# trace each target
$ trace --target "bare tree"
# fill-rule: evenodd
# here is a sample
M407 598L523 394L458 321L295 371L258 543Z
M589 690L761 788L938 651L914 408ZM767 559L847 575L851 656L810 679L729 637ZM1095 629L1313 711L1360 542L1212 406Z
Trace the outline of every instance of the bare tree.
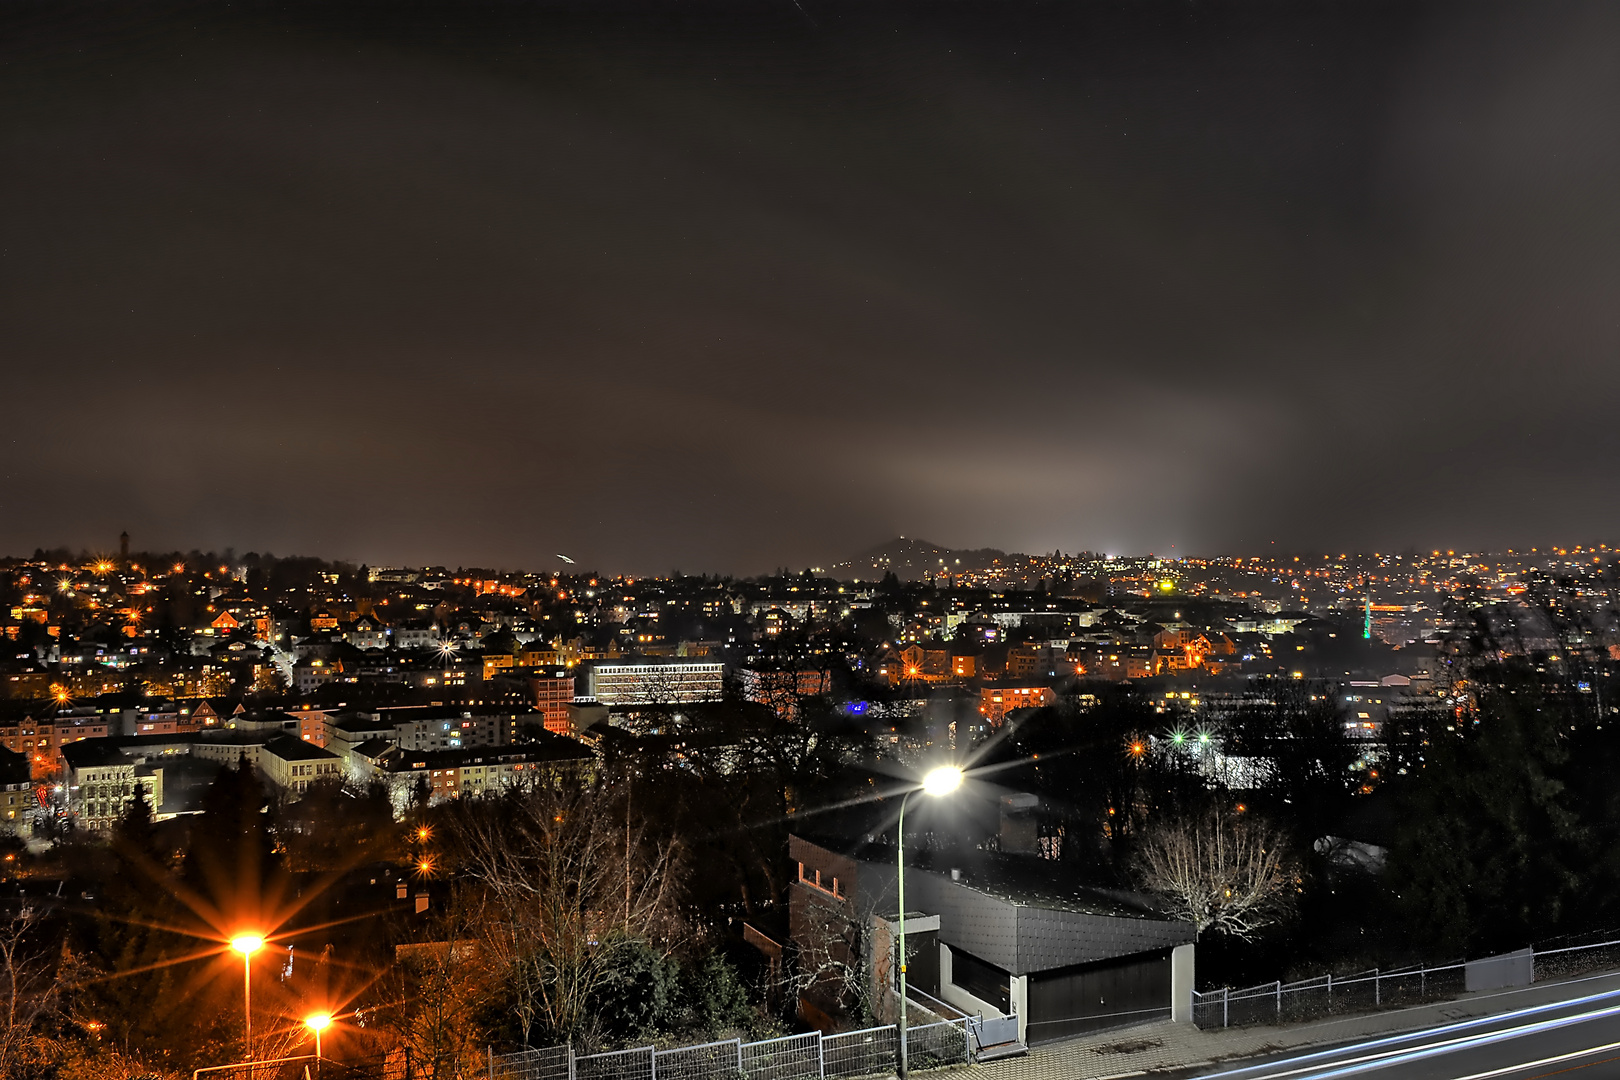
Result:
M1142 832L1133 860L1142 885L1165 900L1174 917L1192 923L1198 936L1212 928L1236 938L1248 939L1260 930L1285 919L1293 912L1299 891L1299 870L1281 832L1259 817L1215 807L1198 816L1152 820Z
M486 1035L478 1020L490 1004L485 967L475 935L476 914L454 896L445 911L435 920L433 940L399 946L396 950L396 963L379 1012L411 1069L424 1080L442 1080L472 1074Z
M484 909L478 941L486 961L508 987L526 1045L537 1027L569 1038L586 1032L589 1006L613 977L619 947L640 941L668 955L680 931L675 912L675 849L648 842L627 801L602 789L568 790L536 783L467 806L457 828L470 874L480 883Z
M40 1022L57 1009L62 986L50 958L33 944L32 935L36 921L27 908L0 927L0 1066L9 1075L26 1076L30 1070L44 1065L50 1050L39 1027Z
M871 919L853 915L842 905L822 903L812 897L803 910L804 923L795 931L793 963L783 972L783 995L792 1002L808 996L831 1014L844 1013L864 1022L876 1016L875 983L882 973L873 971Z

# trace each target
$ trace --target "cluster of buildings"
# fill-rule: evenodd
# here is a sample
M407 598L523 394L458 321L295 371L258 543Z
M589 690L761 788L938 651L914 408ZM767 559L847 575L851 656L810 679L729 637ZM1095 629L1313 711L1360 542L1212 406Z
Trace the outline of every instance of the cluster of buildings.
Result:
M869 724L879 743L901 752L986 737L1011 714L1107 683L1133 683L1164 713L1214 715L1278 680L1336 684L1348 728L1371 740L1392 709L1443 702L1457 681L1450 643L1461 628L1489 627L1499 650L1570 670L1596 688L1620 653L1611 570L1616 553L1604 545L1488 555L1449 552L1202 559L953 551L910 540L857 566L756 578L644 578L347 565L270 556L189 554L74 557L58 552L0 562L0 810L14 826L43 814L102 829L141 788L155 805L182 812L197 769L246 759L291 797L326 779L406 785L436 799L514 781L566 761L587 762L605 731L734 697L791 722L811 698Z

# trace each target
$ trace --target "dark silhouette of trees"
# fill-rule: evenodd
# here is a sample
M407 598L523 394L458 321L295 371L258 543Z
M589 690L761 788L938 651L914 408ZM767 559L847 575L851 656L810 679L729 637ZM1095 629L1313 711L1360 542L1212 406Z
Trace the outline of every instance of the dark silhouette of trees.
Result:
M1558 932L1571 922L1583 893L1583 878L1590 872L1593 825L1584 819L1570 780L1584 770L1571 753L1569 712L1526 667L1503 667L1481 673L1471 708L1429 741L1424 766L1400 791L1399 831L1390 860L1390 875L1404 915L1416 932L1445 951L1473 953L1520 946ZM1612 808L1612 800L1578 783L1590 792L1586 810L1602 815ZM1600 830L1613 832L1612 818Z

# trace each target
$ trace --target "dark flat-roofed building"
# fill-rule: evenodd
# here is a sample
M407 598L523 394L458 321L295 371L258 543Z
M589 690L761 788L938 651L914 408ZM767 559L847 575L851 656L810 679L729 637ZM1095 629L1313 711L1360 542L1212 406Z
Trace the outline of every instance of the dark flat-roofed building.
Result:
M1191 992L1191 950L1180 956L1181 974L1172 954L1195 940L1192 925L1157 914L1146 898L1124 892L1057 884L1053 862L964 852L959 866L942 870L907 866L906 892L909 982L913 1001L937 1011L940 1003L967 1014L1018 1017L1020 1039L1039 1043L1092 1030L1172 1017L1173 995ZM893 932L897 914L893 848L884 860L882 845L854 845L855 855L839 853L837 840L811 840L795 835L789 839L794 878L790 890L790 931L801 949L821 947L808 938L826 934L830 921L849 920L848 941L864 936L878 981L873 998L883 1019L894 1010Z

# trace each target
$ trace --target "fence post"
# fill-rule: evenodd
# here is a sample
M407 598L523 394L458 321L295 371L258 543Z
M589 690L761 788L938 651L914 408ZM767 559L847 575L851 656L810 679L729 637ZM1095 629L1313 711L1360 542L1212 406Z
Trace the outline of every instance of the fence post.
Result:
M740 1038L736 1039L737 1049L737 1070L739 1077L745 1076L743 1064L743 1060L742 1043Z
M825 1073L824 1036L817 1029L818 1078L824 1080Z
M1229 1027L1229 1001L1230 987L1223 987L1223 1028Z
M1330 971L1327 975L1327 995L1329 1012L1331 1012L1332 996L1332 976Z
M567 1042L567 1080L575 1080L575 1053L572 1049L571 1038Z
M973 1060L972 1045L972 1038L967 1019L964 1018L962 1024L964 1039L964 1064L971 1064Z
M1279 1023L1281 1016L1281 982L1279 978L1276 983L1276 1012Z
M487 1064L487 1075L489 1080L493 1080L494 1076L493 1065L493 1049L491 1044L486 1044Z
M656 1080L657 1074L657 1067L656 1063L657 1051L655 1046L648 1047L649 1053L650 1069L649 1076L650 1080Z
M1381 974L1380 970L1375 968L1375 1007L1381 1006Z

